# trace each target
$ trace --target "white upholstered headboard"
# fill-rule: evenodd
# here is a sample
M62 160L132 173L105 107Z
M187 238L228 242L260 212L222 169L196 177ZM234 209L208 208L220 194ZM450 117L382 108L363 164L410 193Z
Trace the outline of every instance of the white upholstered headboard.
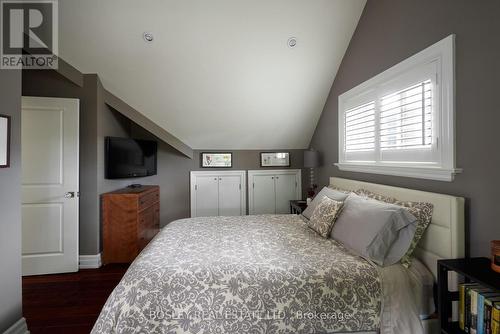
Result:
M406 201L416 201L432 203L434 205L432 221L418 247L416 251L416 257L420 259L437 278L437 259L458 258L464 257L465 252L464 205L464 199L460 197L427 192L403 188L370 183L347 179L331 177L330 184L336 187L347 190L355 190L363 188L380 194Z

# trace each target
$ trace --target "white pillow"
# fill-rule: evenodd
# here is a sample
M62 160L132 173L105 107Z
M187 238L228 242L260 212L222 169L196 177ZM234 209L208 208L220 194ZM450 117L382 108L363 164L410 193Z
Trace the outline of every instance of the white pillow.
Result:
M331 237L344 245L361 256L371 260L381 266L387 266L398 262L408 249L411 243L416 227L417 219L402 207L395 205L361 197L354 194L350 194L345 201L341 212L331 232Z

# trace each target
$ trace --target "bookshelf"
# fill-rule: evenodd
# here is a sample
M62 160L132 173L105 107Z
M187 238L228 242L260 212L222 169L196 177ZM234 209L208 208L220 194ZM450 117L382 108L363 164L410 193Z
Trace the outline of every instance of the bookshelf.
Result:
M466 281L477 283L492 289L500 290L500 274L492 270L490 266L491 262L490 258L479 258L440 260L438 262L438 309L440 322L441 332L445 334L462 334L466 332L460 330L457 322L450 322L452 302L459 299L458 292L450 292L448 289L448 272L453 271L465 277Z

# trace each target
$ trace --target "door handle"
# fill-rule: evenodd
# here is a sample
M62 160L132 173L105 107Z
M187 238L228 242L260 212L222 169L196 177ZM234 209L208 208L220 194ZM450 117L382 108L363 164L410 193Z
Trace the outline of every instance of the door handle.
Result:
M75 192L68 192L64 194L64 198L68 198L68 199L76 197L75 196Z

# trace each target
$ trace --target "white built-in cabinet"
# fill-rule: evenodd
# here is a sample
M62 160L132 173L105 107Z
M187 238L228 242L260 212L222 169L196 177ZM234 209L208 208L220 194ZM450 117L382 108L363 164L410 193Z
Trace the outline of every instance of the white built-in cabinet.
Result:
M246 178L245 171L193 171L190 176L191 190L191 217L212 216L237 216L246 214Z
M285 170L256 170L248 171L249 195L249 214L283 214L290 213L290 200L297 200L301 199L301 169L287 169Z

